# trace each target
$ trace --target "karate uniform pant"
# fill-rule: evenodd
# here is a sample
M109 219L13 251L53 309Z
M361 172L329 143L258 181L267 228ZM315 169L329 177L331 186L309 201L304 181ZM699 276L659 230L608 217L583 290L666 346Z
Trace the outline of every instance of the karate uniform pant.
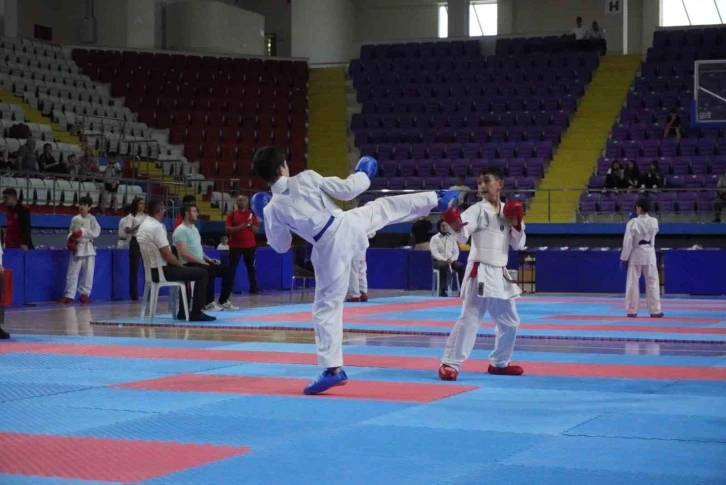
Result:
M357 298L368 291L367 280L367 265L364 252L352 261L350 275L350 279L348 291L348 296Z
M316 281L315 299L312 309L315 332L318 361L323 368L343 367L343 306L350 282L350 269L352 261L360 251L360 238L367 242L367 234L377 231L388 225L412 220L427 215L437 204L437 197L435 192L422 193L380 198L345 213L334 235L330 238L326 233L314 246L312 261L315 269ZM351 248L359 248L354 252Z
M462 311L447 341L443 358L441 362L457 369L469 356L474 347L478 330L481 322L488 310L495 324L495 348L489 356L491 364L496 367L506 367L510 363L515 343L518 326L520 322L514 299L482 298L477 295L477 284L467 284L464 289Z
M662 312L661 308L660 293L660 283L657 265L637 265L629 264L627 272L626 293L626 312L629 314L638 314L640 294L639 280L642 272L645 278L646 298L648 310L650 314L658 314Z
M75 299L77 291L84 295L90 296L92 290L95 264L95 256L71 256L67 274L64 296L71 299Z

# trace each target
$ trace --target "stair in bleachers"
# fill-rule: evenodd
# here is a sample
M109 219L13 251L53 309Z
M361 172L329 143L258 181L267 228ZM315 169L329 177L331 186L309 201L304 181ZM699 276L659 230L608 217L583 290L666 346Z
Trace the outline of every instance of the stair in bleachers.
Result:
M309 158L308 167L325 176L338 176L344 178L350 174L349 169L347 143L347 122L345 88L345 70L341 67L312 69L310 73L309 94L309 109L308 152Z
M574 117L550 166L548 173L527 212L527 221L537 223L552 222L556 223L573 222L581 191L586 185L589 177L595 167L600 151L608 136L610 128L626 96L629 86L639 67L639 56L604 56L600 63Z

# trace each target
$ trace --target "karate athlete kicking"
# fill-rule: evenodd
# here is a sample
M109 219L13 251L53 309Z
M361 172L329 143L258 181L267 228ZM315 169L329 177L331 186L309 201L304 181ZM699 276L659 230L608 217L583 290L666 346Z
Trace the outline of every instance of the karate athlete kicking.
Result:
M345 384L348 379L343 367L342 339L343 335L343 305L348 289L351 264L354 258L368 247L368 235L388 225L412 220L428 214L434 207L449 208L459 199L456 191L428 192L380 198L355 209L344 212L330 198L347 201L355 198L370 187L370 180L377 172L377 161L371 157L363 157L358 163L354 173L344 180L337 177L324 177L310 169L291 177L283 152L269 146L259 150L253 158L253 173L269 184L273 195L258 193L252 197L251 206L254 213L263 220L268 243L277 253L286 253L291 247L293 232L313 246L311 261L315 269L316 285L312 314L315 331L318 362L325 370L304 388L304 394L317 394L336 386Z
M650 201L646 198L641 196L636 203L637 216L629 221L626 227L621 255L622 264L627 270L626 295L626 311L628 317L637 317L640 295L639 281L641 273L645 276L647 308L652 318L661 318L665 315L661 311L660 292L660 284L655 251L655 237L659 230L658 220L648 215Z
M441 380L456 380L462 363L468 358L474 346L481 321L488 310L496 324L495 333L495 346L490 356L489 373L499 375L522 375L523 367L510 364L518 326L520 322L514 299L521 295L521 289L509 276L506 268L510 246L517 251L523 249L526 241L523 219L524 213L523 207L519 201L511 200L504 205L499 201L504 183L501 173L496 169L486 169L478 175L478 190L484 200L469 207L462 215L456 207L449 208L444 214L444 220L450 225L450 232L456 236L458 242L465 243L471 236L471 248L461 292L463 300L462 311L448 339L438 373Z

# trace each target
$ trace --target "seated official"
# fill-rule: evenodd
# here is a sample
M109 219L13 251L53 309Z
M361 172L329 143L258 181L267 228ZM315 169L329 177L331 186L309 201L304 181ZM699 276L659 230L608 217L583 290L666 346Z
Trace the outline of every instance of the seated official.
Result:
M190 313L190 321L213 321L217 318L203 313L206 291L208 283L208 273L200 268L186 267L172 254L168 240L167 229L162 223L166 208L161 200L154 200L149 203L147 216L138 228L135 238L139 245L146 244L153 245L158 249L163 260L161 268L167 281L186 282L195 282L195 292ZM152 280L158 282L158 267L151 267ZM178 316L184 317L184 308L180 305Z
M234 279L234 271L231 266L222 264L219 260L209 258L204 254L200 234L195 224L198 219L198 210L195 203L185 204L182 210L183 222L173 232L173 240L181 261L185 266L205 269L208 274L209 283L206 288L205 301L205 309L210 311L229 310L237 310L240 308L233 305L229 300L232 290ZM222 288L218 302L214 301L214 281L217 277L222 278ZM195 288L195 298L197 292Z
M433 259L433 268L439 270L439 296L443 297L447 297L447 284L448 278L452 269L458 273L459 281L460 285L464 280L465 265L457 261L460 253L458 243L455 236L448 233L449 227L447 223L439 220L438 227L439 232L431 238L430 245L430 249Z

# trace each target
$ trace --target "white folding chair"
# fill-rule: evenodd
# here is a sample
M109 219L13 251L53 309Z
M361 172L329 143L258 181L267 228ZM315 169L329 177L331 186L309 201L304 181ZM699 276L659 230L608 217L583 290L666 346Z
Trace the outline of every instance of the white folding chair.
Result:
M158 248L151 244L139 242L140 249L144 268L145 278L145 286L142 301L141 318L145 317L147 302L149 303L149 309L150 323L154 319L158 302L159 290L164 287L168 287L170 290L169 298L173 299L177 298L176 291L181 291L182 301L187 323L189 320L189 308L186 291L186 282L167 281L162 270L162 260L160 252ZM152 278L152 268L158 268L158 282L154 282ZM176 314L172 314L172 318L176 318Z
M449 276L447 282L447 292L449 295L454 291L453 284L456 281L456 292L460 294L460 286L461 282L459 280L458 272L451 268L450 267ZM438 296L440 291L440 270L436 269L432 269L432 296Z

